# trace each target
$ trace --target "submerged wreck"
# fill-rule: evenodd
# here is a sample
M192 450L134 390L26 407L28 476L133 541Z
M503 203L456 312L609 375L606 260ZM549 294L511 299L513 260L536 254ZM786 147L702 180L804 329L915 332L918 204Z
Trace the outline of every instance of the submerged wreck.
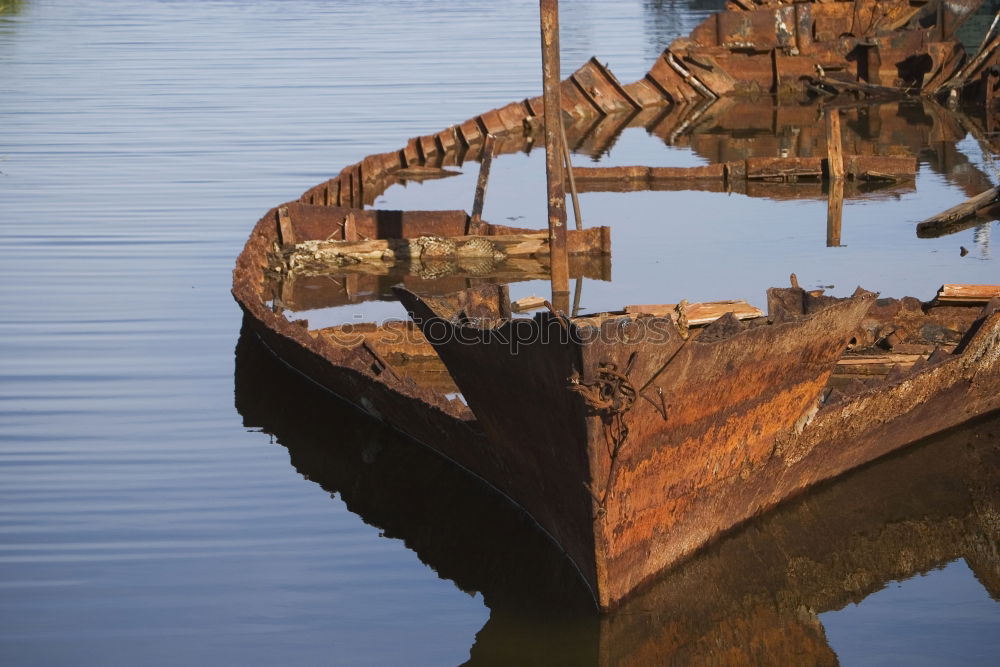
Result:
M237 261L232 289L248 327L275 356L312 381L478 476L519 506L565 551L602 610L612 609L666 568L682 561L725 532L809 487L927 436L1000 408L1000 286L947 285L931 300L885 299L861 289L843 300L793 286L767 290L767 314L741 301L630 306L615 312L578 315L565 296L568 277L598 273L611 250L608 228L566 229L562 173L572 174L567 143L579 146L613 128L672 117L671 139L682 136L719 95L810 92L812 71L870 85L896 71L904 85L935 91L965 66L953 30L977 3L787 3L735 3L668 48L644 79L625 86L594 59L564 81L548 83L559 62L546 61L546 95L493 110L435 134L414 138L402 150L368 157L261 218ZM852 182L907 181L916 169L913 156L856 153L842 158L838 124L823 156L726 158L694 175L648 171L580 171L583 189L652 188L664 180L719 180L722 191L759 181L782 184L813 179ZM410 275L464 281L430 288L419 279L392 289L413 321L310 327L307 321L285 317L286 305L309 300L293 286L335 269L358 275L398 275L401 266ZM480 217L491 157L527 149L544 136L549 180L549 231L491 224ZM391 211L367 209L388 186L405 180L448 176L446 167L475 159L482 163L473 211ZM552 279L553 301L532 317L518 316L504 283L538 274ZM334 299L345 304L359 297L347 288Z

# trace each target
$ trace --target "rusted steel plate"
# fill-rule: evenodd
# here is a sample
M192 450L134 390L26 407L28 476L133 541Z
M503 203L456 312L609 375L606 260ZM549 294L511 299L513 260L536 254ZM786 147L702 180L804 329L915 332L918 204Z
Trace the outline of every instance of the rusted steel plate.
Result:
M670 572L601 622L601 665L695 664L707 661L722 665L779 664L836 665L840 663L821 626L822 612L841 609L858 600L858 581L866 581L865 590L876 590L963 557L994 597L1000 589L993 552L997 536L990 519L990 510L1000 504L1000 451L993 445L1000 434L1000 425L996 417L949 433L815 491L754 522L753 529L733 533L706 552Z
M704 96L686 82L682 76L670 63L668 58L670 54L669 49L660 56L646 75L646 80L653 84L668 101L673 104L689 103L702 100Z
M670 101L664 94L662 87L646 79L642 79L624 86L631 98L635 100L645 108L664 104Z
M843 349L872 301L873 295L859 295L805 319L749 329L713 343L701 336L683 346L662 372L652 378L637 377L633 384L647 396L663 399L663 409L646 400L639 401L624 417L628 435L617 461L611 462L598 433L590 445L597 474L618 468L610 482L608 500L596 525L603 540L608 578L604 604L612 602L671 562L675 562L722 528L720 520L727 511L713 500L714 488L767 462L777 435L800 428L817 401ZM719 517L679 537L675 525L700 502L708 504Z
M524 120L529 116L528 111L523 102L513 102L496 110L501 123L507 132L523 132L524 128Z
M602 113L607 114L625 110L637 110L641 107L622 87L615 77L593 57L587 64L576 71L570 78L580 90Z
M468 120L457 126L463 143L468 146L475 144L480 144L484 138L484 132L476 117Z

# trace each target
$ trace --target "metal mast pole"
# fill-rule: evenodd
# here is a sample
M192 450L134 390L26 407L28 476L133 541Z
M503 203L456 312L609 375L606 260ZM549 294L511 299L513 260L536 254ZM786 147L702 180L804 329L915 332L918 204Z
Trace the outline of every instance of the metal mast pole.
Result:
M568 260L566 242L566 212L562 141L559 37L558 0L540 0L541 40L542 51L544 126L546 161L549 240L552 300L555 309L564 313L569 311Z

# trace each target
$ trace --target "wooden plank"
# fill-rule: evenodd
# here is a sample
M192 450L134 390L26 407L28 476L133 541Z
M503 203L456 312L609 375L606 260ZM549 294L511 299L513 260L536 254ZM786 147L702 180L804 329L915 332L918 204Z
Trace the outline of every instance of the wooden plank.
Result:
M905 369L913 366L918 360L926 357L926 355L918 354L887 353L876 355L848 355L838 360L834 375L886 375L897 365Z
M943 302L985 303L994 298L1000 298L1000 285L945 284L939 290L936 296L937 300Z
M294 245L296 242L296 238L288 209L288 207L284 206L279 208L277 213L280 237L282 245Z
M688 326L696 326L707 325L727 313L733 313L736 318L742 320L763 317L764 313L759 309L742 300L726 300L722 301L689 303L686 307ZM641 305L629 305L625 307L625 314L646 314L663 317L668 315L677 320L677 304L645 304Z
M956 225L966 219L975 216L978 211L994 204L1000 199L1000 187L994 187L917 224L917 237L937 236L959 230Z
M530 296L511 302L511 310L514 312L525 312L542 308L544 308L546 300L544 298L536 296Z

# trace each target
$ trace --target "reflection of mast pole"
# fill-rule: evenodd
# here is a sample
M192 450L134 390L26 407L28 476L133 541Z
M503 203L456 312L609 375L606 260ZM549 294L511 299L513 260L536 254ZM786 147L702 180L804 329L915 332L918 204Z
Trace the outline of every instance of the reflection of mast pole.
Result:
M844 191L844 179L838 179L829 181L827 231L826 247L841 247L841 242L842 222Z
M991 258L990 245L992 222L986 222L986 223L976 226L973 233L973 238L975 245L979 248L981 257L985 259Z
M826 113L827 165L829 180L828 185L829 191L826 246L831 247L837 247L841 245L842 219L844 191L844 169L842 151L842 141L839 112L835 109Z

